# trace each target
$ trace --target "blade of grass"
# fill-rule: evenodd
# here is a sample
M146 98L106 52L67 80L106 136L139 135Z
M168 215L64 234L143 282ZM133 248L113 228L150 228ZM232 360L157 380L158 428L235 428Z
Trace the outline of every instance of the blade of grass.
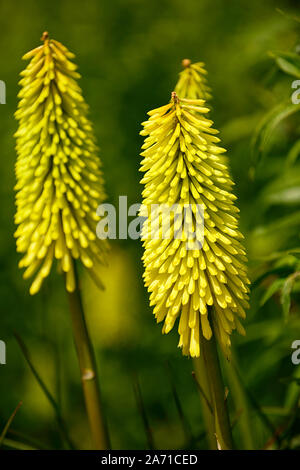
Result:
M290 414L285 422L276 428L276 429L273 435L269 439L266 443L263 449L266 450L270 449L276 442L280 437L280 442L283 442L288 435L289 430L291 429L297 418L297 410L298 406L295 406L290 412Z
M19 409L22 405L22 401L20 401L15 409L9 418L0 436L0 448L6 435L12 422L14 419Z
M36 448L24 443L16 441L11 439L6 438L3 440L3 444L7 447L18 450L40 450Z
M237 365L233 349L232 350L232 355L231 362L223 361L229 382L233 400L237 410L239 410L240 414L237 424L239 428L243 446L244 450L254 450L255 448L252 432L252 427L250 419L249 401L246 396L244 389L242 385L238 374L236 373Z
M240 374L238 369L236 368L235 364L232 364L232 366L235 370L236 375L244 392L246 397L250 404L257 413L260 418L262 422L266 427L274 436L278 446L279 448L281 444L281 441L280 436L276 435L276 429L274 425L267 415L264 412L262 408L256 400L256 399L245 385L243 380Z
M205 402L208 409L211 414L213 415L213 409L211 404L208 398L199 382L197 378L197 375L195 371L193 371L192 374L192 376L196 384L200 394Z
M10 427L7 434L7 438L13 440L17 439L21 440L17 442L21 442L25 445L28 445L33 447L39 450L51 450L51 448L38 440L37 439L27 435Z
M194 442L194 437L193 437L190 424L187 419L184 413L182 406L175 384L173 373L171 366L169 362L167 362L166 365L167 370L170 382L172 392L176 408L182 425L183 432L185 436L186 442L188 444L192 442Z
M140 387L139 381L137 376L134 376L133 381L134 391L138 408L141 415L146 435L147 439L148 446L150 450L154 450L154 442L151 428L149 422L144 403Z
M48 400L54 411L57 423L62 436L71 450L75 448L70 437L64 420L62 417L60 409L55 400L37 371L32 361L28 350L24 342L18 333L15 332L14 335L17 341L25 359L31 371L42 390Z
M263 406L262 409L263 413L267 415L272 415L282 417L286 417L289 415L290 411L290 409L282 407L270 406Z

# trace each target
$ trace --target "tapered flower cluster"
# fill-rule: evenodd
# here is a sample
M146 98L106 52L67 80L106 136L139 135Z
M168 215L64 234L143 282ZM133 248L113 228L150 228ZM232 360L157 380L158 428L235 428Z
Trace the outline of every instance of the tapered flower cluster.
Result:
M222 153L226 151L217 145L220 139L215 135L219 132L212 128L213 122L204 116L209 110L205 105L204 100L179 99L173 91L171 103L149 112L150 117L148 121L143 123L144 128L140 135L147 136L141 152L143 159L141 169L145 173L142 183L146 184L143 193L143 206L148 218L143 227L143 241L145 249L143 259L145 268L144 279L150 293L150 303L154 308L154 313L158 322L164 321L163 333L168 333L173 327L179 317L178 331L180 336L179 344L184 354L196 357L200 355L201 345L200 328L204 337L209 341L213 330L225 354L230 355L230 334L235 328L243 334L244 330L238 318L245 318L245 310L248 306L248 282L245 264L245 251L240 242L242 236L238 229L238 210L234 204L236 198L231 191L233 185ZM165 217L159 211L150 209L162 204L171 207L202 207L204 219L203 237L201 244L190 248L187 232L191 233L191 227L196 239L201 239L201 228L194 209L189 214L188 230L184 229L180 237L176 237L178 218L173 217L168 237L161 236L164 232Z
M80 259L96 281L98 265L102 263L106 248L105 243L96 239L96 225L99 218L96 214L96 209L104 198L102 173L92 126L87 117L88 108L81 94L81 90L76 81L80 76L71 60L74 56L67 48L44 33L43 44L25 55L22 59L30 59L30 63L21 74L22 78L20 82L22 88L19 94L20 101L15 115L19 123L16 138L17 161L16 166L16 212L15 221L18 226L15 234L17 241L17 251L25 254L18 265L25 269L24 278L35 277L30 289L31 295L38 292L44 279L49 275L54 259L58 260L59 266L66 276L66 289L71 292L75 290L74 259Z
M179 98L193 99L203 99L207 101L211 99L211 90L207 83L206 77L207 73L204 62L199 62L192 64L189 59L184 59L182 62L184 69L180 74L175 90Z

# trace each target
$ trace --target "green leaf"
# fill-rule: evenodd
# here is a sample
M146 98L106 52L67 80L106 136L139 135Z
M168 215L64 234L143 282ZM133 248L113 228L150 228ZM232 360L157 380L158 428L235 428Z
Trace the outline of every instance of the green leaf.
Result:
M281 297L281 303L282 305L284 318L287 319L290 311L291 299L291 295L294 283L296 279L300 276L300 272L296 272L291 275L286 279L282 288Z
M266 236L274 231L282 231L294 228L298 229L299 225L300 215L300 211L297 211L277 219L273 222L268 225L264 226L260 226L255 229L256 231L260 230L259 231L260 236Z
M284 377L280 379L280 382L285 384L296 383L298 385L300 385L300 377L297 377L292 376L288 377Z
M295 258L300 259L300 248L295 248L294 250L290 250L290 252L289 253L294 255L294 257L297 257Z
M289 314L291 302L291 298L290 296L292 287L291 285L291 281L288 279L285 283L283 288L282 291L281 298L281 302L283 309L283 315L286 320Z
M274 58L277 65L282 71L289 75L293 76L297 78L300 78L300 56L297 54L293 52L277 52L269 54Z
M258 163L266 153L269 147L269 143L274 131L279 124L288 117L300 111L300 105L294 104L288 100L281 103L277 105L268 112L264 117L258 126L257 130L254 134L252 141L252 158L254 162Z
M295 258L299 258L300 256L300 247L295 247L295 248L283 251L279 251L271 253L267 255L256 257L255 260L265 262L270 262L282 259L287 256L290 255L294 256Z
M269 286L262 299L261 298L260 306L263 306L276 292L280 290L285 282L285 279L277 279Z
M291 254L287 254L278 259L277 260L275 263L275 267L279 268L282 267L292 268L294 271L297 270L298 261L297 257L293 254L289 253Z
M261 198L262 203L266 206L275 205L299 205L300 199L300 165L295 166L295 167L288 170L282 174L277 179L273 180L270 184L266 186L262 193Z
M263 406L262 409L266 415L272 415L285 417L289 415L290 414L290 410L291 409L278 406L279 407L273 406Z
M286 164L287 168L291 167L296 161L298 157L300 154L300 139L295 142L295 143L291 148L288 153L286 160Z

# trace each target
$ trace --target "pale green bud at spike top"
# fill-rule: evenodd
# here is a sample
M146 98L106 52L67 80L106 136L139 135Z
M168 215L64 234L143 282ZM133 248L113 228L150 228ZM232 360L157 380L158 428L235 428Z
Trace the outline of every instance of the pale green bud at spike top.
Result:
M211 100L211 90L207 83L206 77L207 73L204 62L191 63L190 59L185 59L181 62L184 69L180 72L178 81L174 91L175 91L179 98L194 99L203 99L207 101Z
M74 259L80 259L95 281L101 286L97 273L99 265L105 260L106 242L96 239L96 225L99 219L96 213L97 207L104 200L103 181L93 128L87 117L88 107L83 98L81 90L76 81L81 76L76 72L77 66L70 60L75 56L59 42L49 38L47 33L43 33L43 44L25 55L22 59L30 59L30 63L21 74L22 78L20 84L22 88L18 96L20 100L15 115L20 124L15 135L16 139L17 162L15 167L16 175L16 209L15 222L18 226L15 234L17 247L17 251L24 254L19 264L20 268L25 268L24 279L35 277L30 289L31 295L38 292L44 279L49 275L54 259L58 260L60 270L65 273L67 290L72 293L75 289Z
M217 145L220 139L215 135L219 132L212 128L213 122L204 116L209 111L204 100L194 100L180 99L173 91L171 103L149 112L149 120L143 123L144 129L140 134L146 137L141 153L143 157L141 168L145 175L141 182L145 185L143 193L143 207L147 208L148 221L144 224L142 236L145 250L143 255L145 284L150 292L150 305L154 307L154 314L158 322L164 322L163 333L169 333L178 318L179 345L186 356L198 357L201 351L200 328L205 339L210 340L213 330L219 343L228 358L230 354L230 333L236 328L242 335L244 331L239 319L245 317L245 310L248 306L248 284L245 251L240 241L242 235L238 230L238 210L234 203L236 198L231 191L233 185L222 154L225 150ZM159 236L149 236L149 227L159 227L158 215L153 215L150 208L154 204L202 206L204 211L204 236L202 247L198 249L187 249L186 237L163 239ZM193 219L192 226L196 232L196 223Z

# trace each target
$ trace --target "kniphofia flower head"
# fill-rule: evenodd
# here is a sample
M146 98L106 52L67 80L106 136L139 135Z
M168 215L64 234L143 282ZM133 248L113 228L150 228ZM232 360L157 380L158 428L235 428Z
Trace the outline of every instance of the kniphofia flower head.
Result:
M179 79L175 88L175 91L179 98L194 99L203 99L207 101L211 99L211 90L207 83L206 77L207 73L204 62L191 63L190 59L185 59L182 61L182 65L184 68L179 75Z
M158 322L164 321L163 333L169 333L178 318L179 345L185 355L200 356L201 344L200 328L204 337L209 340L214 332L225 354L230 355L230 334L235 328L242 334L244 330L239 319L245 317L245 309L248 305L248 282L245 264L245 251L240 241L242 236L238 229L238 210L234 203L236 198L231 191L233 185L222 153L226 151L218 146L217 131L212 128L213 122L204 116L209 111L203 100L180 99L173 92L171 103L149 112L150 117L148 121L143 123L144 129L141 134L146 137L142 150L143 159L141 169L145 174L141 182L145 184L143 195L144 215L149 216L143 227L143 241L145 249L143 259L145 268L144 279L150 293L150 305L154 306L154 313ZM173 216L170 237L163 237L164 215L150 208L162 204L170 207L175 206L202 207L204 220L203 238L197 248L189 249L186 232L182 232L181 238L175 237L177 220ZM198 240L199 226L193 209L190 229Z
M25 253L18 266L26 268L24 278L35 276L30 289L31 294L38 292L44 279L49 275L54 259L58 260L59 266L66 275L66 289L71 292L75 289L75 280L73 259L79 259L97 281L97 267L102 263L106 248L105 242L96 239L97 208L104 198L102 175L93 128L87 117L88 107L82 96L81 90L76 81L81 76L76 72L77 67L71 60L74 56L67 48L44 33L43 44L25 55L23 59L30 59L30 63L21 74L22 78L20 82L22 88L18 95L20 99L15 116L19 123L16 138L17 161L15 169L16 173L16 212L15 221L18 226L15 234L18 252Z

